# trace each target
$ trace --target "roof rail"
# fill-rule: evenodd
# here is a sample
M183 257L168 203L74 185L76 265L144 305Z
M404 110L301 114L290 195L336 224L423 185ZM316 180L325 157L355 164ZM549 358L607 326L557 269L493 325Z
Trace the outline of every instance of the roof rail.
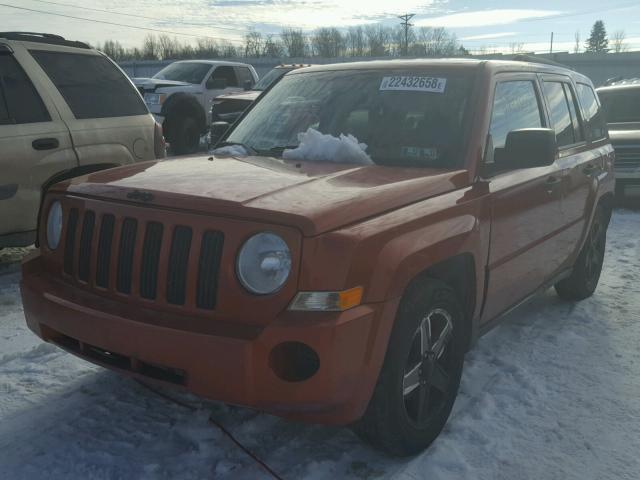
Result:
M58 35L46 33L28 32L0 32L0 38L8 40L27 41L29 42L42 43L80 48L88 49L92 48L89 45L83 42L66 40L64 37Z
M636 77L629 78L625 78L621 76L617 76L606 80L603 86L607 86L630 85L640 85L640 78Z
M574 70L568 66L550 59L544 57L524 54L518 54L513 56L512 60L525 62L542 64L560 67L572 70Z

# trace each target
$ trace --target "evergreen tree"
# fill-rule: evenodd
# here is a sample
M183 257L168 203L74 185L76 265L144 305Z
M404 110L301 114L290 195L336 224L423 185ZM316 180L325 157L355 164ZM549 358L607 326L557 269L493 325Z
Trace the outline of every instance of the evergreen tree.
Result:
M604 53L609 52L607 35L605 27L603 21L599 20L594 23L590 35L585 45L586 52L595 53Z

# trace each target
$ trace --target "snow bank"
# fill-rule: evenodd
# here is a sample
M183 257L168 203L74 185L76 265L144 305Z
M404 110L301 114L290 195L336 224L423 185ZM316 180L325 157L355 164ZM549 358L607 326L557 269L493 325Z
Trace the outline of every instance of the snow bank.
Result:
M359 142L354 136L341 134L337 137L328 134L324 134L310 127L306 132L298 134L299 144L297 148L289 150L285 150L282 155L284 159L306 161L319 161L341 163L350 163L366 165L370 165L374 163L366 152L367 145Z
M210 151L209 153L215 155L221 156L244 157L248 156L248 152L243 146L239 145L227 145Z

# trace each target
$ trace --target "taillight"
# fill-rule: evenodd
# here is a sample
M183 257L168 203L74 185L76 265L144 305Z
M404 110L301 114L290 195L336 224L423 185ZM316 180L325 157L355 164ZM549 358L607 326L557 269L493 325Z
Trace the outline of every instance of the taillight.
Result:
M154 151L156 159L166 158L166 143L163 134L163 130L161 124L155 121L154 134Z

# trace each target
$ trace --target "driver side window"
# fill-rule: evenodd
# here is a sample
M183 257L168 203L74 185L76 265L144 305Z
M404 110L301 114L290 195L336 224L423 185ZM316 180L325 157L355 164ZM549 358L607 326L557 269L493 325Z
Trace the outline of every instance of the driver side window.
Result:
M510 166L504 162L508 159L502 158L508 133L514 130L529 128L543 128L543 118L534 82L529 80L503 81L497 84L495 92L490 130L493 151L487 152L487 157L485 163L490 164L495 163L507 168Z

